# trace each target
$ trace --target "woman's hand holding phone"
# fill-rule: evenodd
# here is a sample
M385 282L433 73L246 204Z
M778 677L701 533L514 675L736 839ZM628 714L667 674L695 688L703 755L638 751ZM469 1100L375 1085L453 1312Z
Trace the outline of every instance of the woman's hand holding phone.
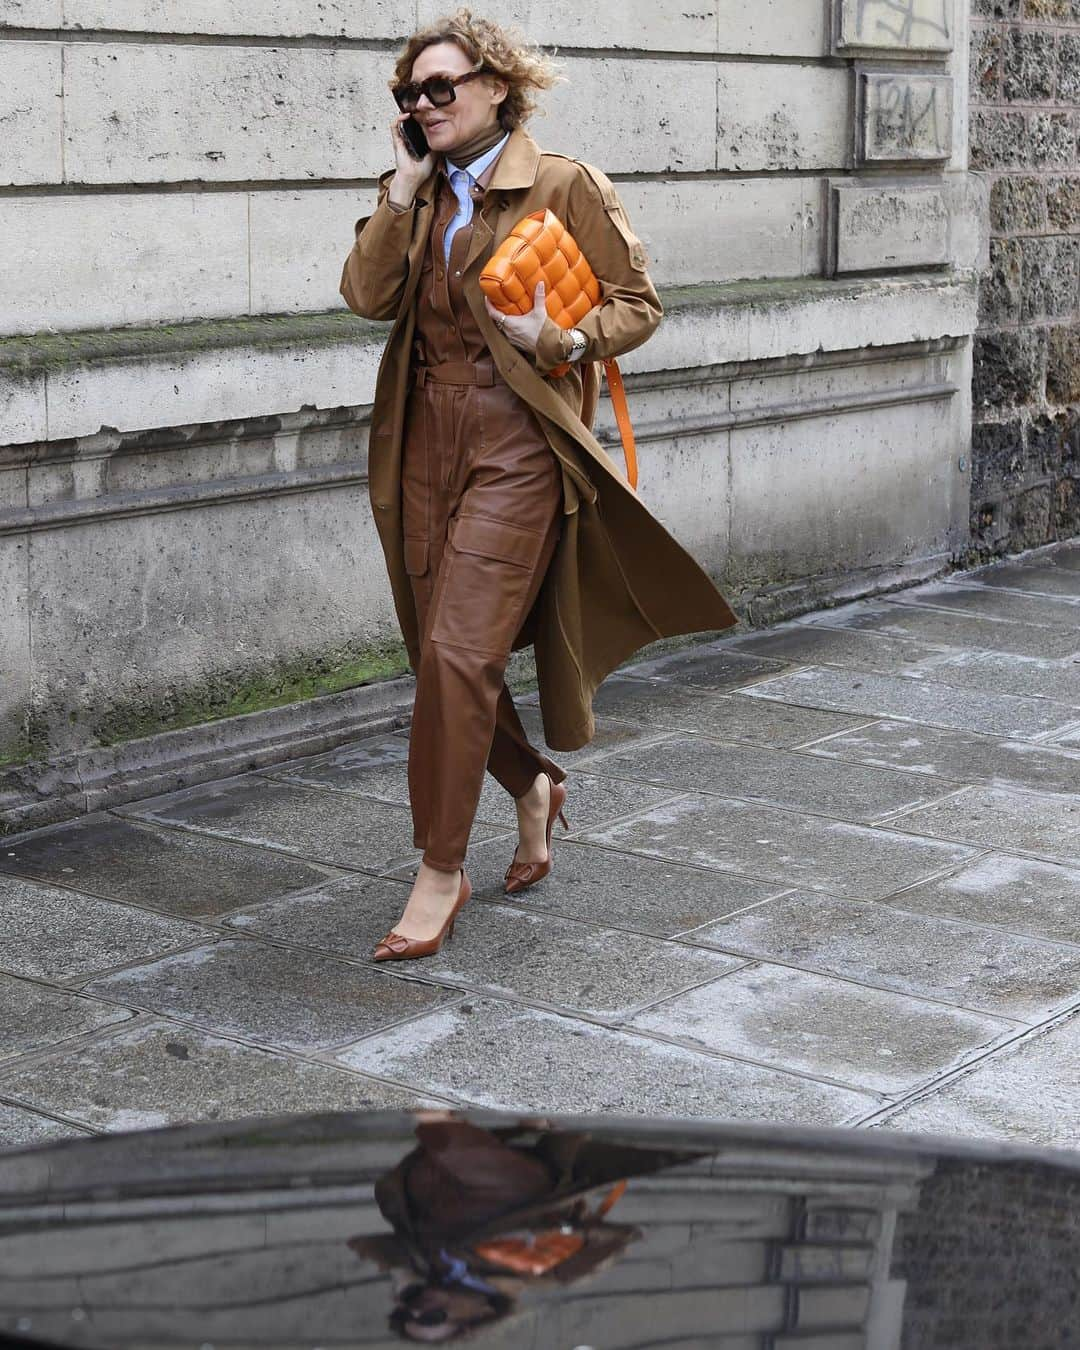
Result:
M411 118L412 114L400 114L394 118L390 126L395 157L396 171L389 187L390 200L397 206L409 207L421 183L433 172L435 165L435 155L430 149L419 159L412 153L402 125Z

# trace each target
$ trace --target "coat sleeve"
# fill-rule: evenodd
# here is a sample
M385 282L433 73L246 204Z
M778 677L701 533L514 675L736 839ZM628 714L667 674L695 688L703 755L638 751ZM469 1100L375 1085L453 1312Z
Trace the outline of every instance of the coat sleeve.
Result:
M376 208L371 215L356 221L355 242L344 264L340 287L340 292L351 310L362 317L379 321L396 317L408 274L408 250L412 237L416 206L400 211L392 208L388 201L390 173L380 181Z
M575 325L589 340L581 360L594 361L618 356L643 344L659 325L664 311L648 272L645 249L631 227L628 216L610 180L596 168L576 163L577 172L569 188L564 222L600 282L602 301ZM570 346L569 334L547 318L539 336L535 366L543 376L567 357Z

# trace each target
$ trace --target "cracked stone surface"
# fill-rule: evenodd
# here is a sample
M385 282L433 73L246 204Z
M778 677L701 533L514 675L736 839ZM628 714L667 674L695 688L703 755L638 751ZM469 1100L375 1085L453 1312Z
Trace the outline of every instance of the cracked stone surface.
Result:
M517 837L514 803L492 780L485 784L466 860L474 891L452 942L427 961L374 966L370 949L398 921L416 871L407 785L408 732L361 736L330 751L0 840L0 1149L90 1132L285 1112L462 1103L544 1112L612 1112L948 1132L1075 1147L1080 1077L1080 541L753 631L741 630L622 669L597 690L595 741L553 759L567 769L569 833L556 826L552 875L512 898L502 888ZM542 720L535 694L518 698L524 724L541 749Z

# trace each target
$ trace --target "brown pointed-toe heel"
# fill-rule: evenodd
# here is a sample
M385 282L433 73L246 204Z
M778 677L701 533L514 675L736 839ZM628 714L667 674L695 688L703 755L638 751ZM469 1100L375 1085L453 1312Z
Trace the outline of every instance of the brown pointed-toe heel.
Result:
M551 839L555 818L559 819L565 831L569 828L567 819L562 809L567 796L566 788L561 784L554 783L548 774L550 785L550 801L546 832L547 858L542 862L520 863L516 861L516 852L504 878L504 894L515 894L538 882L548 875L552 869Z
M445 940L452 940L457 915L472 894L471 885L463 867L458 897L443 926L433 938L424 940L412 939L392 931L375 947L372 958L376 961L417 959L436 954L441 948Z

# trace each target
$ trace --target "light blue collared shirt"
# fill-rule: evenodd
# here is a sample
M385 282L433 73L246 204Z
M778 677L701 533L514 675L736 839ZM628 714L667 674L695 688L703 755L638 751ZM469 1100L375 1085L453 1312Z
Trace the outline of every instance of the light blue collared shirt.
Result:
M445 167L449 174L450 183L458 202L458 210L447 225L443 239L445 259L448 264L454 234L472 220L474 205L470 190L479 178L498 155L506 143L511 133L507 132L502 139L487 151L462 169L455 168L447 161Z

